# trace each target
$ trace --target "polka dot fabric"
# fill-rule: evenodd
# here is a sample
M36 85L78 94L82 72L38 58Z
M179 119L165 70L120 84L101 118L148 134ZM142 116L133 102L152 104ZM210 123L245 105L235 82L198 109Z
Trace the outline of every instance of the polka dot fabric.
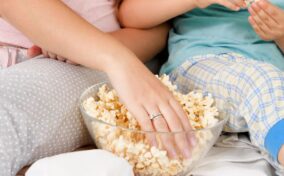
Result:
M24 166L44 157L71 151L83 145L90 143L91 140L85 127L78 108L78 99L81 93L88 87L92 85L106 80L107 78L105 74L101 72L48 59L33 59L13 66L5 69L0 69L0 176L14 176Z

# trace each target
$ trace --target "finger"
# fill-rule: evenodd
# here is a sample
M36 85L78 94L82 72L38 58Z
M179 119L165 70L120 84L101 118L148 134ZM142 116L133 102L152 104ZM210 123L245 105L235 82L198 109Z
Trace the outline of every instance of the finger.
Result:
M57 56L54 54L50 52L47 52L47 53L49 57L49 58L53 59L57 59Z
M258 6L263 10L273 19L275 23L280 24L278 23L282 20L279 21L279 17L281 16L279 16L281 9L280 9L276 6L272 4L268 1L264 0L260 0L262 1L257 2Z
M133 112L135 112L136 113L132 113L136 118L137 119L139 124L140 124L142 130L145 131L146 131L146 137L152 146L154 146L158 148L158 144L156 138L156 137L153 132L155 131L151 121L149 117L147 112L146 111L143 107L144 106L135 106L137 107L133 107Z
M249 21L254 30L262 39L267 40L268 40L268 39L263 32L258 26L252 17L250 15L249 20Z
M33 58L37 56L42 54L42 52L41 48L35 45L33 46L27 50L27 54L29 58Z
M260 10L255 4L256 3L252 4L251 8L249 8L249 10L252 15L253 20L261 31L265 34L270 33L270 29L269 28L262 20L261 18L260 20L259 14L258 14Z
M270 28L268 29L273 29L277 28L278 24L276 22L265 10L265 9L262 8L259 3L254 3L256 4L252 7L259 9L258 15L261 20L262 18L262 21Z
M260 34L261 30L260 29L257 25L253 17L251 16L249 16L249 21L254 30L257 34Z
M239 11L240 9L240 7L239 7L232 2L227 0L217 0L217 3L226 7L230 9L235 11Z
M67 60L65 58L60 56L56 56L57 58L57 60L64 62Z
M67 63L73 65L80 65L72 61L67 59L66 62Z
M160 133L161 143L162 141L163 146L168 152L170 156L170 157L174 158L178 158L178 155L176 150L175 149L175 141L174 136L167 132L170 132L169 128L166 121L165 120L163 116L159 116L152 120L153 125L155 129L155 131L160 132L166 132L164 133ZM160 114L160 111L157 107L153 106L149 106L147 109L147 111L153 115L158 114Z
M185 130L184 130L180 120L179 118L173 109L169 102L160 105L159 108L161 112L165 118L168 125L171 131L172 132L176 132L175 136L174 134L176 144L179 150L183 155L186 159L187 158L191 157L190 149L190 145L188 140L186 136Z
M246 8L246 4L244 0L231 0L235 5L242 8Z
M185 130L188 140L190 143L193 148L196 144L196 139L192 130L192 128L189 122L189 120L186 113L185 112L182 108L180 104L174 99L172 99L169 101L171 106L172 106L179 118L183 126L184 131Z
M45 58L49 58L48 52L46 50L42 50L43 55Z

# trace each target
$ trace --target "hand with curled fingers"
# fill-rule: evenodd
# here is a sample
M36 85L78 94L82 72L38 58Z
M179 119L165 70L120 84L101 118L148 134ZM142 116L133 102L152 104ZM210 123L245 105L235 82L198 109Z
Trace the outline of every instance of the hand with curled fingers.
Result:
M134 60L127 64L121 63L124 66L116 67L120 64L113 64L108 75L113 86L117 91L121 101L125 104L127 108L136 118L140 125L143 131L156 132L191 132L192 130L186 114L169 89L164 85L139 61ZM154 146L158 147L159 142L163 143L163 148L167 150L169 154L172 158L177 158L181 155L185 158L191 158L191 150L195 143L195 137L189 133L176 133L176 135L161 135L159 139L152 133L147 133L146 136L150 143Z
M270 2L266 0L259 0L261 1L254 2L248 10L249 10L251 16L249 17L249 21L251 25L260 38L267 41L271 41L269 40L275 41L280 40L284 38L284 10L274 5Z
M191 148L196 144L195 137L192 133L192 129L185 112L167 87L160 82L144 65L140 60L134 60L127 62L121 62L117 60L110 65L107 74L113 86L117 91L121 100L126 106L129 111L136 117L143 131L154 132L166 132L159 136L164 149L166 149L172 158L177 158L181 155L185 158L191 158ZM30 57L34 57L38 55L42 54L46 57L59 60L57 56L51 53L42 51L39 47L35 46L30 48L28 52ZM158 138L152 133L147 133L147 138L152 145L158 147ZM179 132L173 135L169 135L167 132ZM60 59L64 61L66 60Z
M218 4L228 8L229 9L236 11L238 11L242 8L245 8L246 6L245 1L243 0L193 0L195 1L195 5L199 8L205 8L209 6L214 4Z
M55 54L51 52L45 51L47 50L42 49L39 47L34 45L33 47L32 45L32 47L28 49L27 54L29 58L33 58L42 54L45 58L48 58L61 61L64 62L74 65L79 65L74 62L65 58Z

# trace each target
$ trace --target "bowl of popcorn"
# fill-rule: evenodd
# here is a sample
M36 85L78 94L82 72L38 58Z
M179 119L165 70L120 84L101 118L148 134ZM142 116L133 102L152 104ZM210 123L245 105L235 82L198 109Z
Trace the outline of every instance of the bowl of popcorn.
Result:
M159 78L169 89L174 95L183 108L193 129L191 131L171 132L143 131L135 118L119 100L117 93L108 82L97 84L87 89L80 98L80 109L89 132L97 147L111 152L120 157L124 158L132 165L135 175L140 176L164 176L187 175L192 170L199 160L203 158L214 144L219 136L227 119L226 112L220 110L215 106L215 102L211 94L200 91L192 91L186 94L183 94L177 91L177 87L171 84L168 76L164 75ZM164 136L175 138L175 135L195 135L196 141L196 145L191 148L191 158L185 158L181 155L177 158L171 158L165 148L161 139ZM151 146L147 139L147 135L155 136L158 142L158 146Z

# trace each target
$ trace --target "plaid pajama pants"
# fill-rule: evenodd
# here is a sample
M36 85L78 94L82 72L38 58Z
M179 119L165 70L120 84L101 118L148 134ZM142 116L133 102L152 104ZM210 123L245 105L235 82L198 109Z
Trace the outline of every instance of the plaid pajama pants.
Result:
M191 90L200 89L204 91L209 92L215 97L217 107L221 109L226 109L229 113L229 119L225 129L226 131L235 132L249 132L252 143L264 151L269 151L272 156L277 158L277 153L275 157L265 146L265 140L270 129L280 122L284 123L284 72L269 64L249 59L235 53L224 53L226 54L198 56L193 57L184 62L183 64L170 73L170 79L177 86L180 91L185 93ZM282 131L282 139L284 139L284 128L281 127ZM284 141L279 141L283 143L284 145Z

